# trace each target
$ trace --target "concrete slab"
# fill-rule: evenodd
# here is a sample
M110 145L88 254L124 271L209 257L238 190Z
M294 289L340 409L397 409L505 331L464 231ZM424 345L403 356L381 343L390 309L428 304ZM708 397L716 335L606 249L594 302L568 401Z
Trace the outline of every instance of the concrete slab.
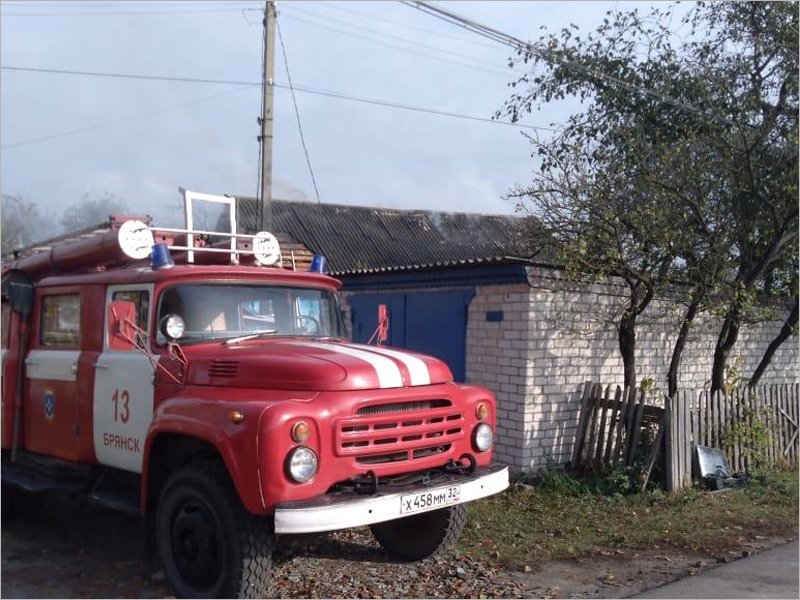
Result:
M724 598L797 599L800 595L799 545L795 542L761 552L754 556L742 559L710 569L695 576L688 577L635 596L635 598L680 598L713 599Z

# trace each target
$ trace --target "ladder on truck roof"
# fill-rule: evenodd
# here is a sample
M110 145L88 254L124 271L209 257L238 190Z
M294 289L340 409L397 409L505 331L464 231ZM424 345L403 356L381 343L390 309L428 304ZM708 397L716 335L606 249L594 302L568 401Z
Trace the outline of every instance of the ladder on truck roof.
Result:
M222 263L226 256L229 264L239 264L241 257L250 257L255 265L284 267L279 240L271 233L259 232L254 235L237 233L236 228L236 201L233 197L204 194L181 189L183 195L187 228L163 228L151 226L152 217L110 216L109 221L35 243L15 251L3 267L3 274L13 270L23 272L35 279L49 274L87 268L105 268L138 262L150 257L156 245L163 245L171 251L176 251L176 262L195 263L199 256L204 256L203 263ZM194 229L193 206L201 202L213 202L229 206L230 231L214 231ZM291 250L291 268L296 269L294 250ZM227 238L225 242L211 243L213 237Z

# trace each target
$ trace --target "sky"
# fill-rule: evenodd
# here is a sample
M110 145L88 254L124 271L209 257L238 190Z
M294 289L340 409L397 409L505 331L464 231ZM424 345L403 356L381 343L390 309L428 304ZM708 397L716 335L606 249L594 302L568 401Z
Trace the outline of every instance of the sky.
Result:
M214 194L255 196L258 190L260 86L261 71L263 2L212 1L51 2L0 0L0 175L1 191L35 201L51 216L85 196L110 194L125 201L135 214L154 214L157 224L172 225L180 213L179 187ZM515 204L504 197L513 186L529 182L537 165L522 131L548 136L551 132L386 107L297 91L296 102L321 202L394 208L512 214ZM523 67L508 68L510 49L397 2L286 2L278 2L278 24L289 64L288 74L279 42L276 46L275 82L335 93L488 119L501 108ZM494 2L442 2L446 9L524 39L536 39L543 27L553 32L574 23L588 33L614 8L648 10L649 2ZM275 89L273 164L274 198L317 201L302 146L290 90ZM231 85L84 76L7 70L7 67L64 70L234 81ZM525 126L556 127L581 106L569 102L544 107L520 121Z

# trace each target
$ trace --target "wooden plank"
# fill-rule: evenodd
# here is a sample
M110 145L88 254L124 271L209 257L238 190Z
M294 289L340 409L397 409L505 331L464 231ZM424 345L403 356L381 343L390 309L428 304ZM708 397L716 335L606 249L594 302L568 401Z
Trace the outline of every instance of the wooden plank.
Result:
M610 385L606 387L599 405L600 419L597 438L596 449L594 456L594 469L598 471L602 464L603 453L604 449L604 443L607 437L606 427L607 419L607 413L611 391L611 387Z
M791 453L790 443L792 430L791 422L788 417L789 413L788 412L791 400L788 396L786 386L780 384L779 390L781 401L780 406L783 429L783 453L786 460L791 464L793 463Z
M794 408L795 419L799 426L800 424L800 385L796 384L792 384L788 385L791 398L790 400ZM800 449L800 437L795 439L795 443L793 448L794 456L794 466L796 468L800 459L798 456Z
M780 415L778 413L775 405L774 394L774 385L764 387L767 398L770 418L770 457L773 467L777 467L780 454L778 447L778 419Z
M727 427L731 428L735 426L739 419L738 415L739 407L741 402L742 390L737 388L731 396L729 407L727 414ZM733 441L730 451L729 460L730 468L734 471L742 470L739 465L740 455L740 447L738 435Z
M614 458L612 463L612 467L618 466L624 458L628 440L627 435L627 427L631 412L631 400L635 388L624 388L622 394L623 407L621 416L618 423L617 436L614 452Z
M755 405L754 399L752 395L745 395L745 405L747 409L746 430L751 432L756 422ZM753 447L749 448L747 470L752 470L755 465L753 458L756 451L757 453L757 448Z
M630 442L627 451L625 466L631 466L633 463L636 448L640 437L641 421L644 410L645 396L645 391L641 390L639 394L639 398L634 416L631 423L630 436Z
M673 453L673 434L672 427L673 423L672 414L672 399L666 396L665 401L665 414L664 416L666 425L665 430L665 438L664 442L665 456L666 488L667 492L675 492L675 486L674 464Z
M585 382L581 400L581 407L577 431L570 464L570 469L573 470L577 469L586 431L588 412L588 405L587 398L590 396L591 382Z
M684 434L684 464L683 485L687 487L691 485L692 455L693 446L690 433L691 429L691 417L689 396L684 392L682 400L683 404Z
M777 414L778 424L778 443L783 460L788 461L789 458L784 451L786 448L786 443L789 439L786 435L788 424L783 416L784 408L783 387L779 385L775 385L775 409Z
M704 428L704 445L708 447L711 446L711 437L712 431L711 422L711 413L712 395L710 390L705 390L705 395L704 418L705 423Z
M659 453L665 433L669 426L669 414L666 408L669 399L666 399L664 412L659 423L658 429L643 470L640 489L640 493L645 490L654 464Z
M793 464L796 465L798 461L798 429L797 425L800 425L800 408L798 405L798 398L796 392L796 386L787 383L787 395L791 409L790 414L792 414L795 424L794 431L792 435L794 442L790 444L791 446L791 452L793 459Z
M741 392L741 388L737 387L729 396L723 406L723 431L729 431L733 423L734 405L737 402ZM733 464L734 453L733 444L727 449L727 455L729 467Z
M592 387L590 402L590 424L583 455L580 461L587 466L591 465L592 459L594 453L596 441L596 433L598 413L597 409L602 393L602 384L594 384Z
M675 416L676 430L675 445L677 446L678 472L678 485L682 488L686 487L686 435L684 415L686 408L685 402L686 396L682 394L677 395L675 405Z
M787 435L788 439L787 444L787 455L789 460L793 465L796 461L795 442L797 438L797 425L798 423L794 408L794 401L791 386L785 384L783 385L786 402L785 414L787 422Z
M775 449L775 458L776 464L781 461L781 428L779 408L779 398L778 391L775 385L769 385L769 395L771 407L770 413L773 419L772 430L771 434L773 445Z
M711 391L708 391L708 400L706 408L707 410L707 433L706 446L711 447L713 446L713 437L714 433L713 420L713 406L716 393L712 393Z
M700 415L701 415L700 408L700 399L702 398L702 394L695 395L694 393L690 392L691 407L692 413L692 433L693 451L692 460L694 460L694 450L700 443L700 422L701 424Z
M617 423L621 414L621 388L616 386L613 403L612 404L604 455L604 462L608 465L613 468L612 457L612 452L614 448L614 443L616 436Z
M722 414L723 408L722 408L728 400L728 392L723 392L717 396L717 403L714 405L717 410L714 421L714 426L717 432L717 436L715 440L716 444L716 448L722 449L722 440L723 428L725 425Z

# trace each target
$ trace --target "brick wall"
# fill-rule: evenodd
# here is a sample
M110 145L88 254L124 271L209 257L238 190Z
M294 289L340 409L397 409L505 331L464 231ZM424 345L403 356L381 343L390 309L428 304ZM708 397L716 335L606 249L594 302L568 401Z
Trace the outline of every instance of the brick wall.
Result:
M582 384L588 380L621 385L623 372L614 323L623 299L624 289L610 282L602 284L570 281L557 271L531 268L529 272L529 286L480 286L470 307L467 338L467 377L469 382L487 386L497 394L500 420L496 459L523 470L534 470L544 465L549 458L559 465L567 461L574 441ZM681 314L671 303L658 301L641 317L637 337L637 379L652 378L658 386L665 388L667 370ZM708 384L719 321L705 316L692 330L684 355L679 376L680 387L698 390ZM760 359L764 349L780 328L782 320L771 323L744 327L733 353L745 376L751 374ZM798 347L796 338L782 345L763 379L763 383L798 382ZM486 312L503 310L503 321L487 322Z

